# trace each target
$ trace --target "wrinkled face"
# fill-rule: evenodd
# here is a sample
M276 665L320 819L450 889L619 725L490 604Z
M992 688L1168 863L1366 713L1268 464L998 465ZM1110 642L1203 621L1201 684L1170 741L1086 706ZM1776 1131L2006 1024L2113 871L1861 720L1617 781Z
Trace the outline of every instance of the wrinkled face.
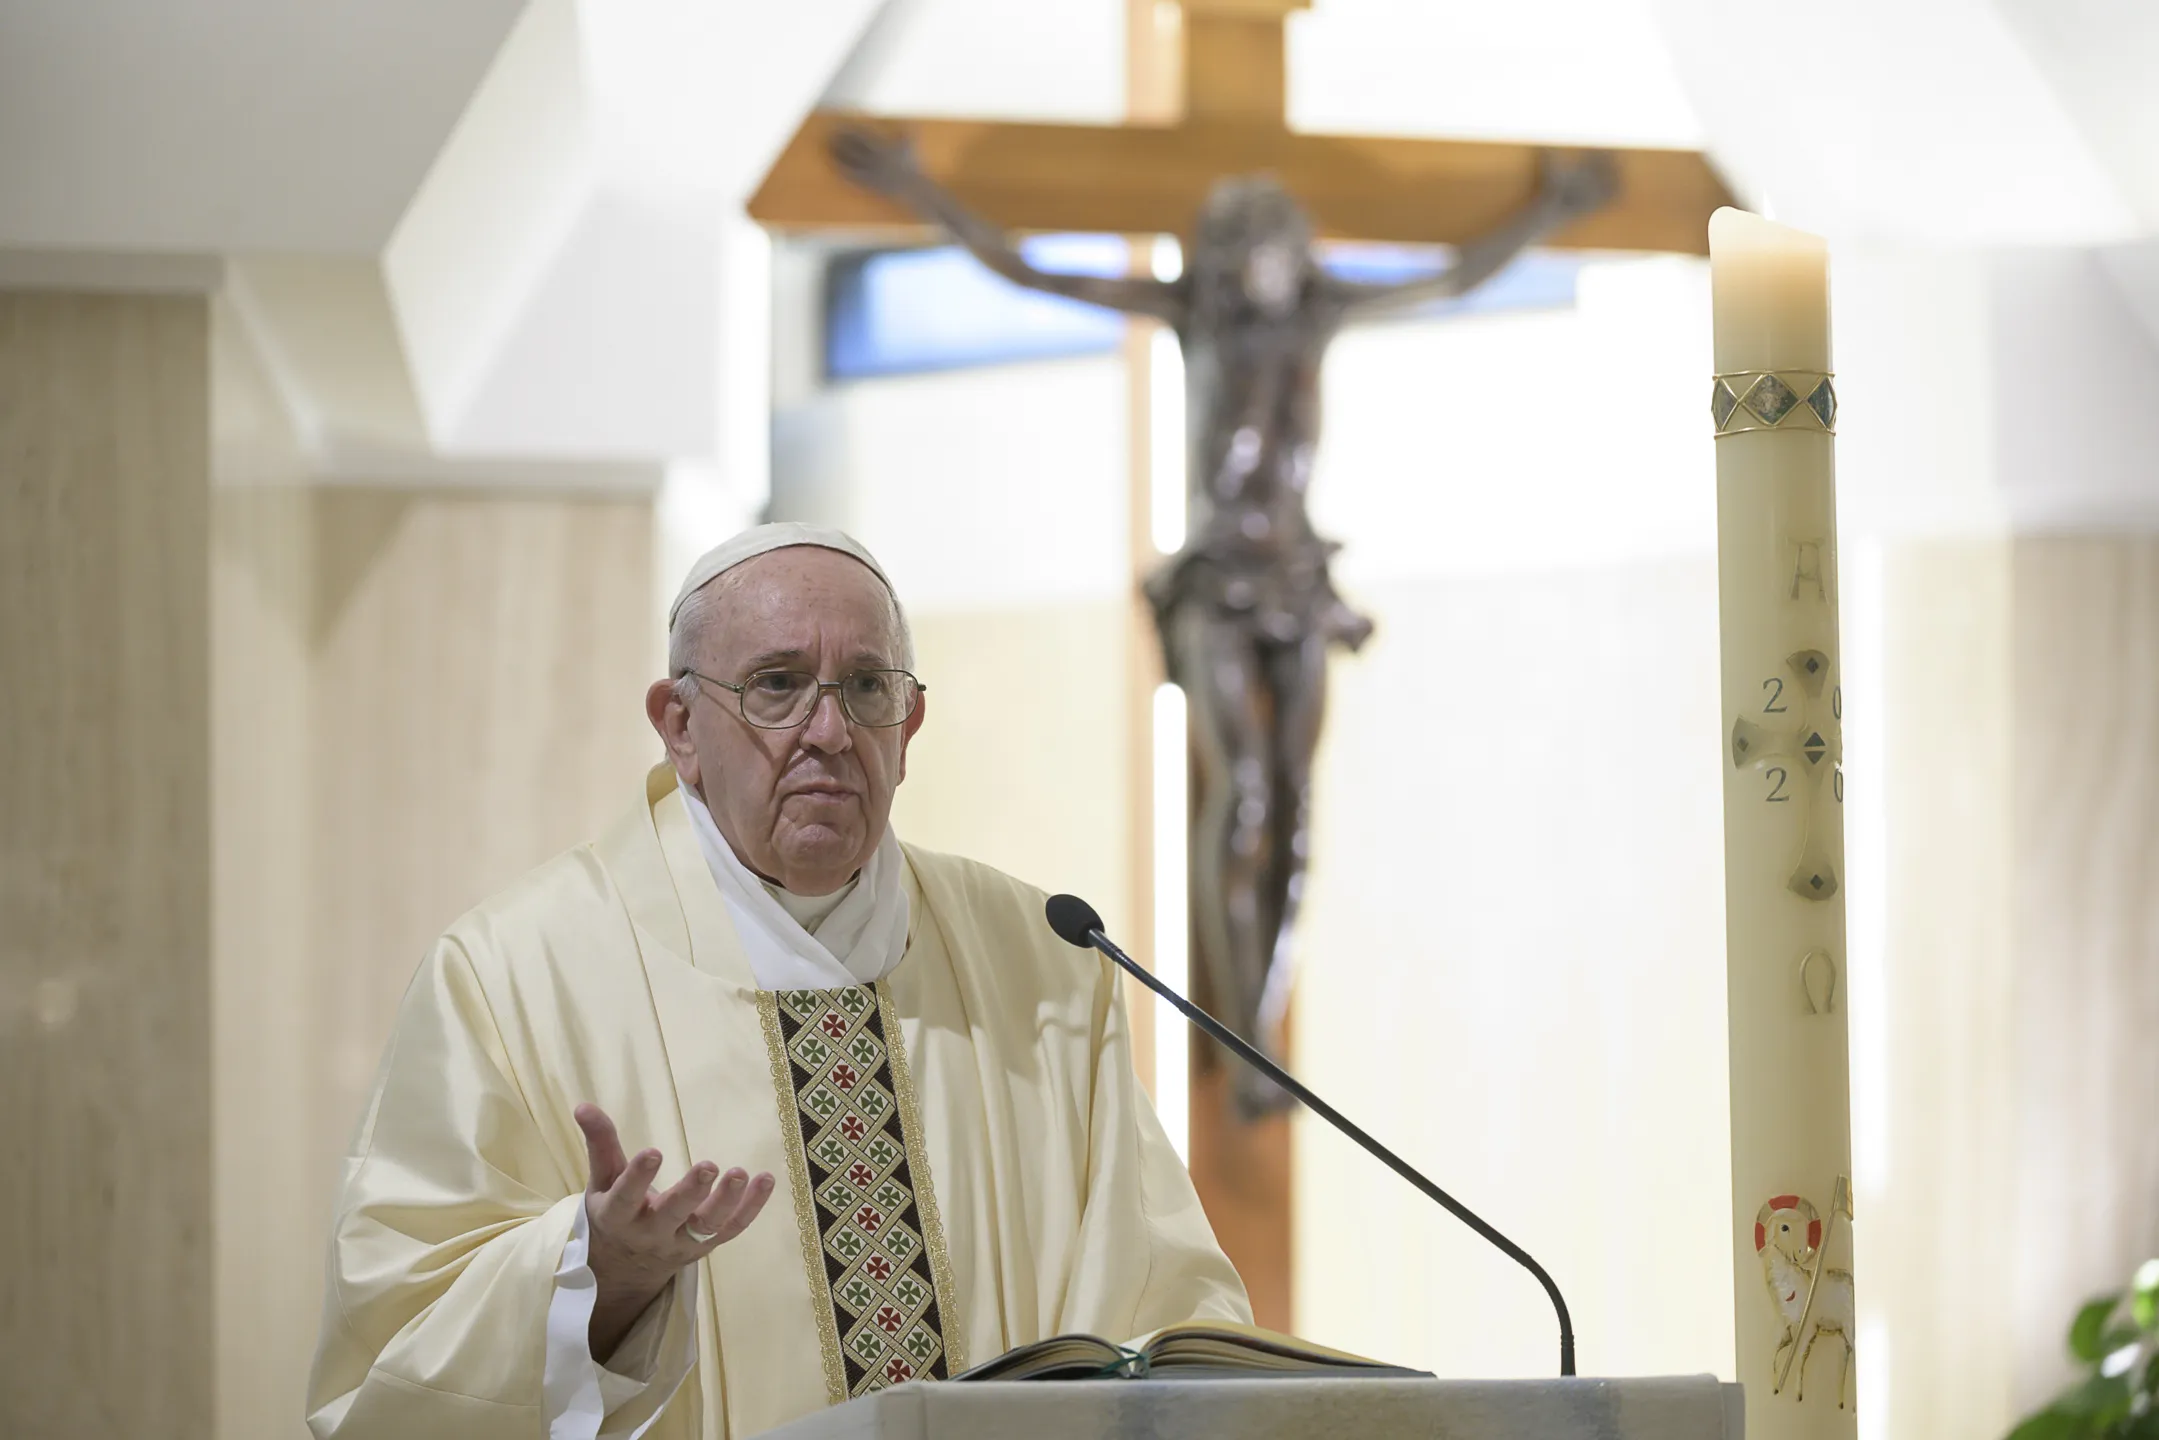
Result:
M843 887L873 853L885 833L894 792L905 775L906 748L926 713L920 707L904 725L868 729L849 722L834 692L824 692L806 722L787 730L761 729L746 723L734 691L701 684L686 705L666 680L648 691L647 712L666 745L682 783L700 793L725 839L747 867L798 895L825 895ZM792 668L835 682L856 669L903 667L897 609L881 582L867 567L837 551L799 545L756 556L716 579L695 644L696 670L711 678L739 685L759 670Z

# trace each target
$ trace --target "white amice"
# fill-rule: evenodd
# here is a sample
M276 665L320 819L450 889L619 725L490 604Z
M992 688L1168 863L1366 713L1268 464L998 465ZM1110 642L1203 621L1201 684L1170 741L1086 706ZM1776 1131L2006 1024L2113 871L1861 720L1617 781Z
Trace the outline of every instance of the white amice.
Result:
M900 844L891 826L857 878L832 897L809 898L776 893L736 856L702 801L686 788L679 791L701 851L729 911L760 987L771 990L872 984L890 972L906 953L910 921ZM818 917L822 898L834 898L831 908ZM815 934L798 917L811 918Z

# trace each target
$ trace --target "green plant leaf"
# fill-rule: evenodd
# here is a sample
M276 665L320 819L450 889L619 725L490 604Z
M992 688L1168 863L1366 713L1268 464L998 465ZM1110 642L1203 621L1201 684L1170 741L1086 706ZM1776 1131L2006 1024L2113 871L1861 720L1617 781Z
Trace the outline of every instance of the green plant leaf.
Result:
M2050 1407L2027 1418L2010 1433L2006 1440L2096 1440L2100 1433L2095 1422L2088 1417L2074 1415Z
M2068 1342L2072 1354L2081 1361L2095 1364L2106 1352L2103 1343L2107 1323L2121 1302L2122 1295L2116 1294L2089 1301L2078 1312L2070 1328Z
M2090 1418L2101 1432L2128 1415L2131 1403L2131 1390L2126 1376L2093 1377L2072 1388L2055 1402L2055 1407L2073 1414Z
M2132 1313L2137 1325L2147 1331L2159 1327L2159 1256L2144 1262L2137 1270L2132 1279Z
M2159 1327L2159 1257L2143 1263L2135 1273L2132 1282L2132 1314L2136 1324L2147 1331Z
M2006 1440L2094 1440L2099 1434L2096 1424L2088 1417L2074 1415L2050 1407L2027 1418L2010 1433Z
M2108 1329L2099 1341L2099 1355L2103 1361L2125 1346L2131 1345L2140 1339L2143 1333L2138 1327L2128 1324L2121 1324Z

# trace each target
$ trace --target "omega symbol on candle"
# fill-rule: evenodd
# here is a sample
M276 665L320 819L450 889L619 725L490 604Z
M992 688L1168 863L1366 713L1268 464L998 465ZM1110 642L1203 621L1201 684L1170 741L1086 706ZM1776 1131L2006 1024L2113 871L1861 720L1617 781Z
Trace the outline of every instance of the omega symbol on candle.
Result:
M1798 965L1799 985L1809 1015L1826 1015L1835 1013L1839 978L1836 960L1827 950L1817 947L1803 955Z

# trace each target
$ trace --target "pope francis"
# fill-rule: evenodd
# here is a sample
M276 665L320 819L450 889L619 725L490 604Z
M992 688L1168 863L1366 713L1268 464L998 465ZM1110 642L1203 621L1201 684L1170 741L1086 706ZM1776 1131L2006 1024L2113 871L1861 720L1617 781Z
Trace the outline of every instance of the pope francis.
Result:
M313 1433L349 1440L744 1437L889 1384L949 1376L1016 1345L1072 1331L1120 1339L1193 1318L1249 1321L1246 1297L1133 1073L1117 972L1047 931L1039 892L983 865L902 845L887 818L926 705L898 598L869 552L840 532L771 524L738 535L693 566L669 617L669 671L644 702L668 756L608 834L547 864L453 924L412 981L345 1167L330 1246L328 1294L308 1402Z

